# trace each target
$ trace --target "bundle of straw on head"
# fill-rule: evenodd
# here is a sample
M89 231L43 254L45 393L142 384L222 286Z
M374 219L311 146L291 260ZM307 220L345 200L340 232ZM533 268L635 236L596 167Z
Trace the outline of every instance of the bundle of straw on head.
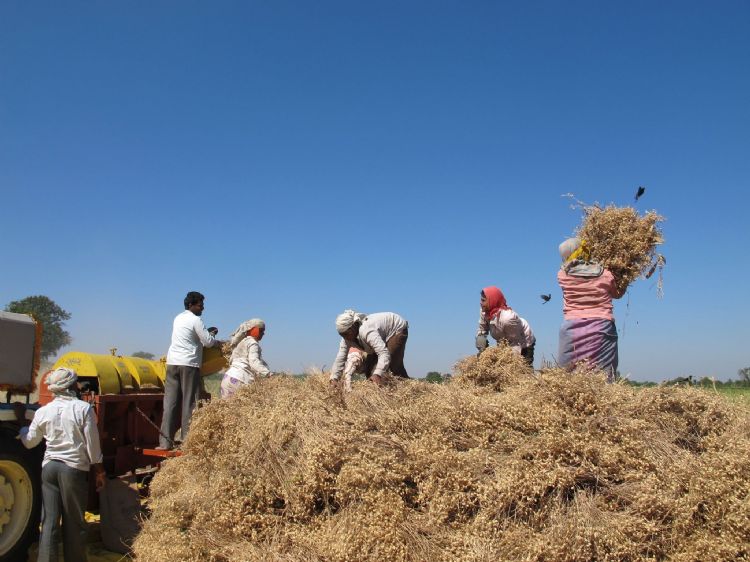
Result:
M623 293L630 284L640 276L650 276L656 267L663 267L665 260L656 250L657 246L663 243L663 236L658 224L665 219L652 210L641 215L632 207L618 207L612 204L604 208L594 205L583 207L584 213L583 222L576 233L586 244L592 259L607 269L614 275L618 287ZM661 276L658 289L661 293Z

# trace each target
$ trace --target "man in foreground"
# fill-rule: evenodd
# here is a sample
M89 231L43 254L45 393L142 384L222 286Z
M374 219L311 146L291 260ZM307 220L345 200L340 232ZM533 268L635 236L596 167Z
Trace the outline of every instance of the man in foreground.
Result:
M28 449L33 448L45 438L46 448L42 465L42 527L39 545L38 562L56 561L60 530L59 520L62 516L62 535L65 560L87 562L86 544L87 528L84 516L88 495L88 476L92 469L96 479L96 490L100 492L106 482L95 415L91 404L77 398L77 374L70 369L58 368L47 377L48 388L54 395L53 401L37 410L30 426L21 428L19 438ZM17 410L17 418L22 422L24 414Z

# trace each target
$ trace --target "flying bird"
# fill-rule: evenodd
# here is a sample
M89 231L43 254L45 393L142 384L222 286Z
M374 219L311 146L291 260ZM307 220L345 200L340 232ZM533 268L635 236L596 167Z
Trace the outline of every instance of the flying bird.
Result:
M551 294L542 294L540 296L543 301L543 305L544 304L550 301L551 297Z
M637 201L645 192L645 187L641 186L640 185L635 196L635 201Z

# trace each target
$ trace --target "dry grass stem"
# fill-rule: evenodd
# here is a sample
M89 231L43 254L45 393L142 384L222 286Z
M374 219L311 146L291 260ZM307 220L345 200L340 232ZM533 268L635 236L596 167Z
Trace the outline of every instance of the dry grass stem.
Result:
M597 205L586 205L582 207L584 214L582 223L575 234L585 240L593 259L612 272L620 289L624 291L633 281L640 277L650 277L658 267L659 271L658 291L662 292L662 271L666 261L662 255L657 253L657 247L664 242L659 224L665 219L652 210L640 215L634 207L619 207L611 205L602 208Z
M368 382L355 382L351 394L331 389L325 376L267 378L242 388L229 400L214 401L197 412L182 457L168 460L152 482L151 514L133 548L139 561L309 561L326 562L383 561L550 561L741 560L750 557L750 413L714 393L688 388L660 387L637 389L621 384L608 384L599 372L549 369L535 376L505 348L489 348L479 357L462 360L450 384L428 384L411 379L380 390Z

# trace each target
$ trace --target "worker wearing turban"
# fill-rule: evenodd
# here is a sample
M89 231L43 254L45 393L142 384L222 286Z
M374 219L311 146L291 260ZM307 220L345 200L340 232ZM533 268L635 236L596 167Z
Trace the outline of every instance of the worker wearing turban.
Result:
M46 383L55 398L37 410L29 426L20 428L19 439L25 447L30 449L40 444L43 439L46 443L41 471L42 491L42 525L39 543L38 560L57 560L58 540L62 539L65 560L87 561L86 545L88 530L84 515L89 492L88 473L93 470L96 480L96 488L99 492L105 484L105 474L95 411L90 404L76 397L78 376L74 370L59 367L47 375Z
M336 317L336 329L341 338L339 349L331 370L331 382L337 382L344 371L349 356L354 348L367 354L363 369L367 377L377 384L382 384L384 375L389 371L397 377L409 378L403 363L405 348L408 337L408 322L397 314L389 312L378 313L367 315L348 309Z
M47 377L47 384L49 391L56 395L76 396L76 390L78 378L76 372L70 369L60 367L50 373Z
M357 322L361 323L366 317L364 314L358 313L351 309L347 309L336 317L336 328L338 333L342 335L348 331Z

